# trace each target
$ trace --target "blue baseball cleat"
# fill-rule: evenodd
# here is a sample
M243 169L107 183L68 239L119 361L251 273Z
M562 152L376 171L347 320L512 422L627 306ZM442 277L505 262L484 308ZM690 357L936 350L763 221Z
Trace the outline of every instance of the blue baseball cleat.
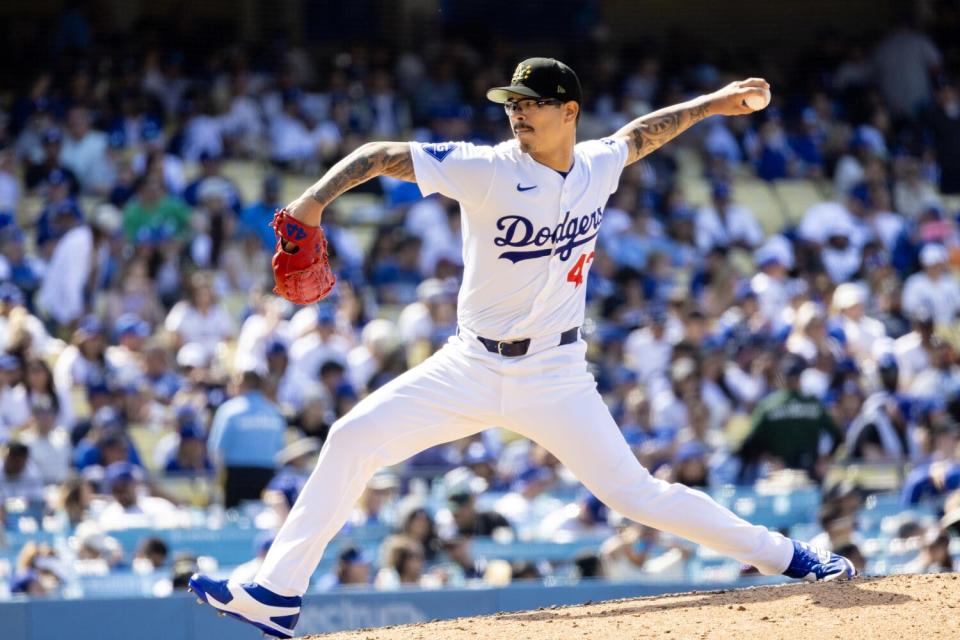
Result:
M812 547L808 544L793 540L794 552L790 565L783 574L789 577L811 581L830 581L838 579L848 579L857 576L857 571L851 561L844 557L826 550Z
M293 638L293 630L299 618L301 600L300 596L288 597L279 595L262 586L252 583L230 583L226 580L215 580L200 574L194 574L189 581L189 590L196 594L199 602L209 604L223 615L227 615L257 627L266 635L286 639Z

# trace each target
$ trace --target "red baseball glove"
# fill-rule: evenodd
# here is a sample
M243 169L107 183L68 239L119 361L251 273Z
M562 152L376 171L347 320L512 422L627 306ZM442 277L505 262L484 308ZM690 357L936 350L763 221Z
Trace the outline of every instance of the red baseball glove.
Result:
M273 292L296 304L309 304L319 301L328 295L337 281L329 265L326 238L321 228L307 225L289 215L285 209L278 209L270 225L279 236L272 264L276 285ZM292 252L284 249L285 242L296 247Z

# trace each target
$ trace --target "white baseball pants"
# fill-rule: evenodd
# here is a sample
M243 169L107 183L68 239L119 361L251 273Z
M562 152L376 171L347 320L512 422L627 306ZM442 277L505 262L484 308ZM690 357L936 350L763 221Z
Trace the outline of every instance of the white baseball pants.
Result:
M702 492L656 479L638 462L598 392L587 366L585 341L545 349L541 341L534 341L532 352L521 358L505 358L488 352L471 336L454 337L430 358L369 395L333 425L316 466L271 547L257 575L256 582L282 595L303 595L327 545L345 523L371 476L382 467L396 464L429 447L455 440L497 425L512 430L544 446L605 504L631 520L677 535L754 566L767 575L783 573L792 558L792 542L780 534L746 522Z

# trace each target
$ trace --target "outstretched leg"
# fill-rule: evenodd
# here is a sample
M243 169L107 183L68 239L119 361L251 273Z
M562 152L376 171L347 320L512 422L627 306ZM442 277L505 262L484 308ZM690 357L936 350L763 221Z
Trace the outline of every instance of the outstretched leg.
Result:
M226 614L242 619L277 637L291 637L299 613L300 597L307 589L309 580L331 539L341 529L371 476L381 467L395 464L429 447L477 433L497 421L499 382L495 373L450 344L429 359L368 396L332 426L316 466L275 539L255 579L255 584L239 585L195 575L189 583L200 599Z
M706 494L678 483L670 483L653 477L637 460L599 394L582 358L583 346L571 345L517 366L515 382L505 401L506 426L539 443L551 452L568 468L604 503L630 519L685 538L756 567L764 574L773 575L786 572L793 577L807 577L812 572L818 580L828 578L842 571L853 576L852 565L841 563L835 567L822 568L805 549L798 550L793 541L764 527L751 524L717 503Z

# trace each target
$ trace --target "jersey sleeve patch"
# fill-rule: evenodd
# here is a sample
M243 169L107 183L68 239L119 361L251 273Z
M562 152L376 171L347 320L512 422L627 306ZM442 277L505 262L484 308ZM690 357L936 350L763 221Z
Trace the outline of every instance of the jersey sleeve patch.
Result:
M456 146L452 143L433 143L421 145L423 150L439 162L443 162L446 157L455 150Z

